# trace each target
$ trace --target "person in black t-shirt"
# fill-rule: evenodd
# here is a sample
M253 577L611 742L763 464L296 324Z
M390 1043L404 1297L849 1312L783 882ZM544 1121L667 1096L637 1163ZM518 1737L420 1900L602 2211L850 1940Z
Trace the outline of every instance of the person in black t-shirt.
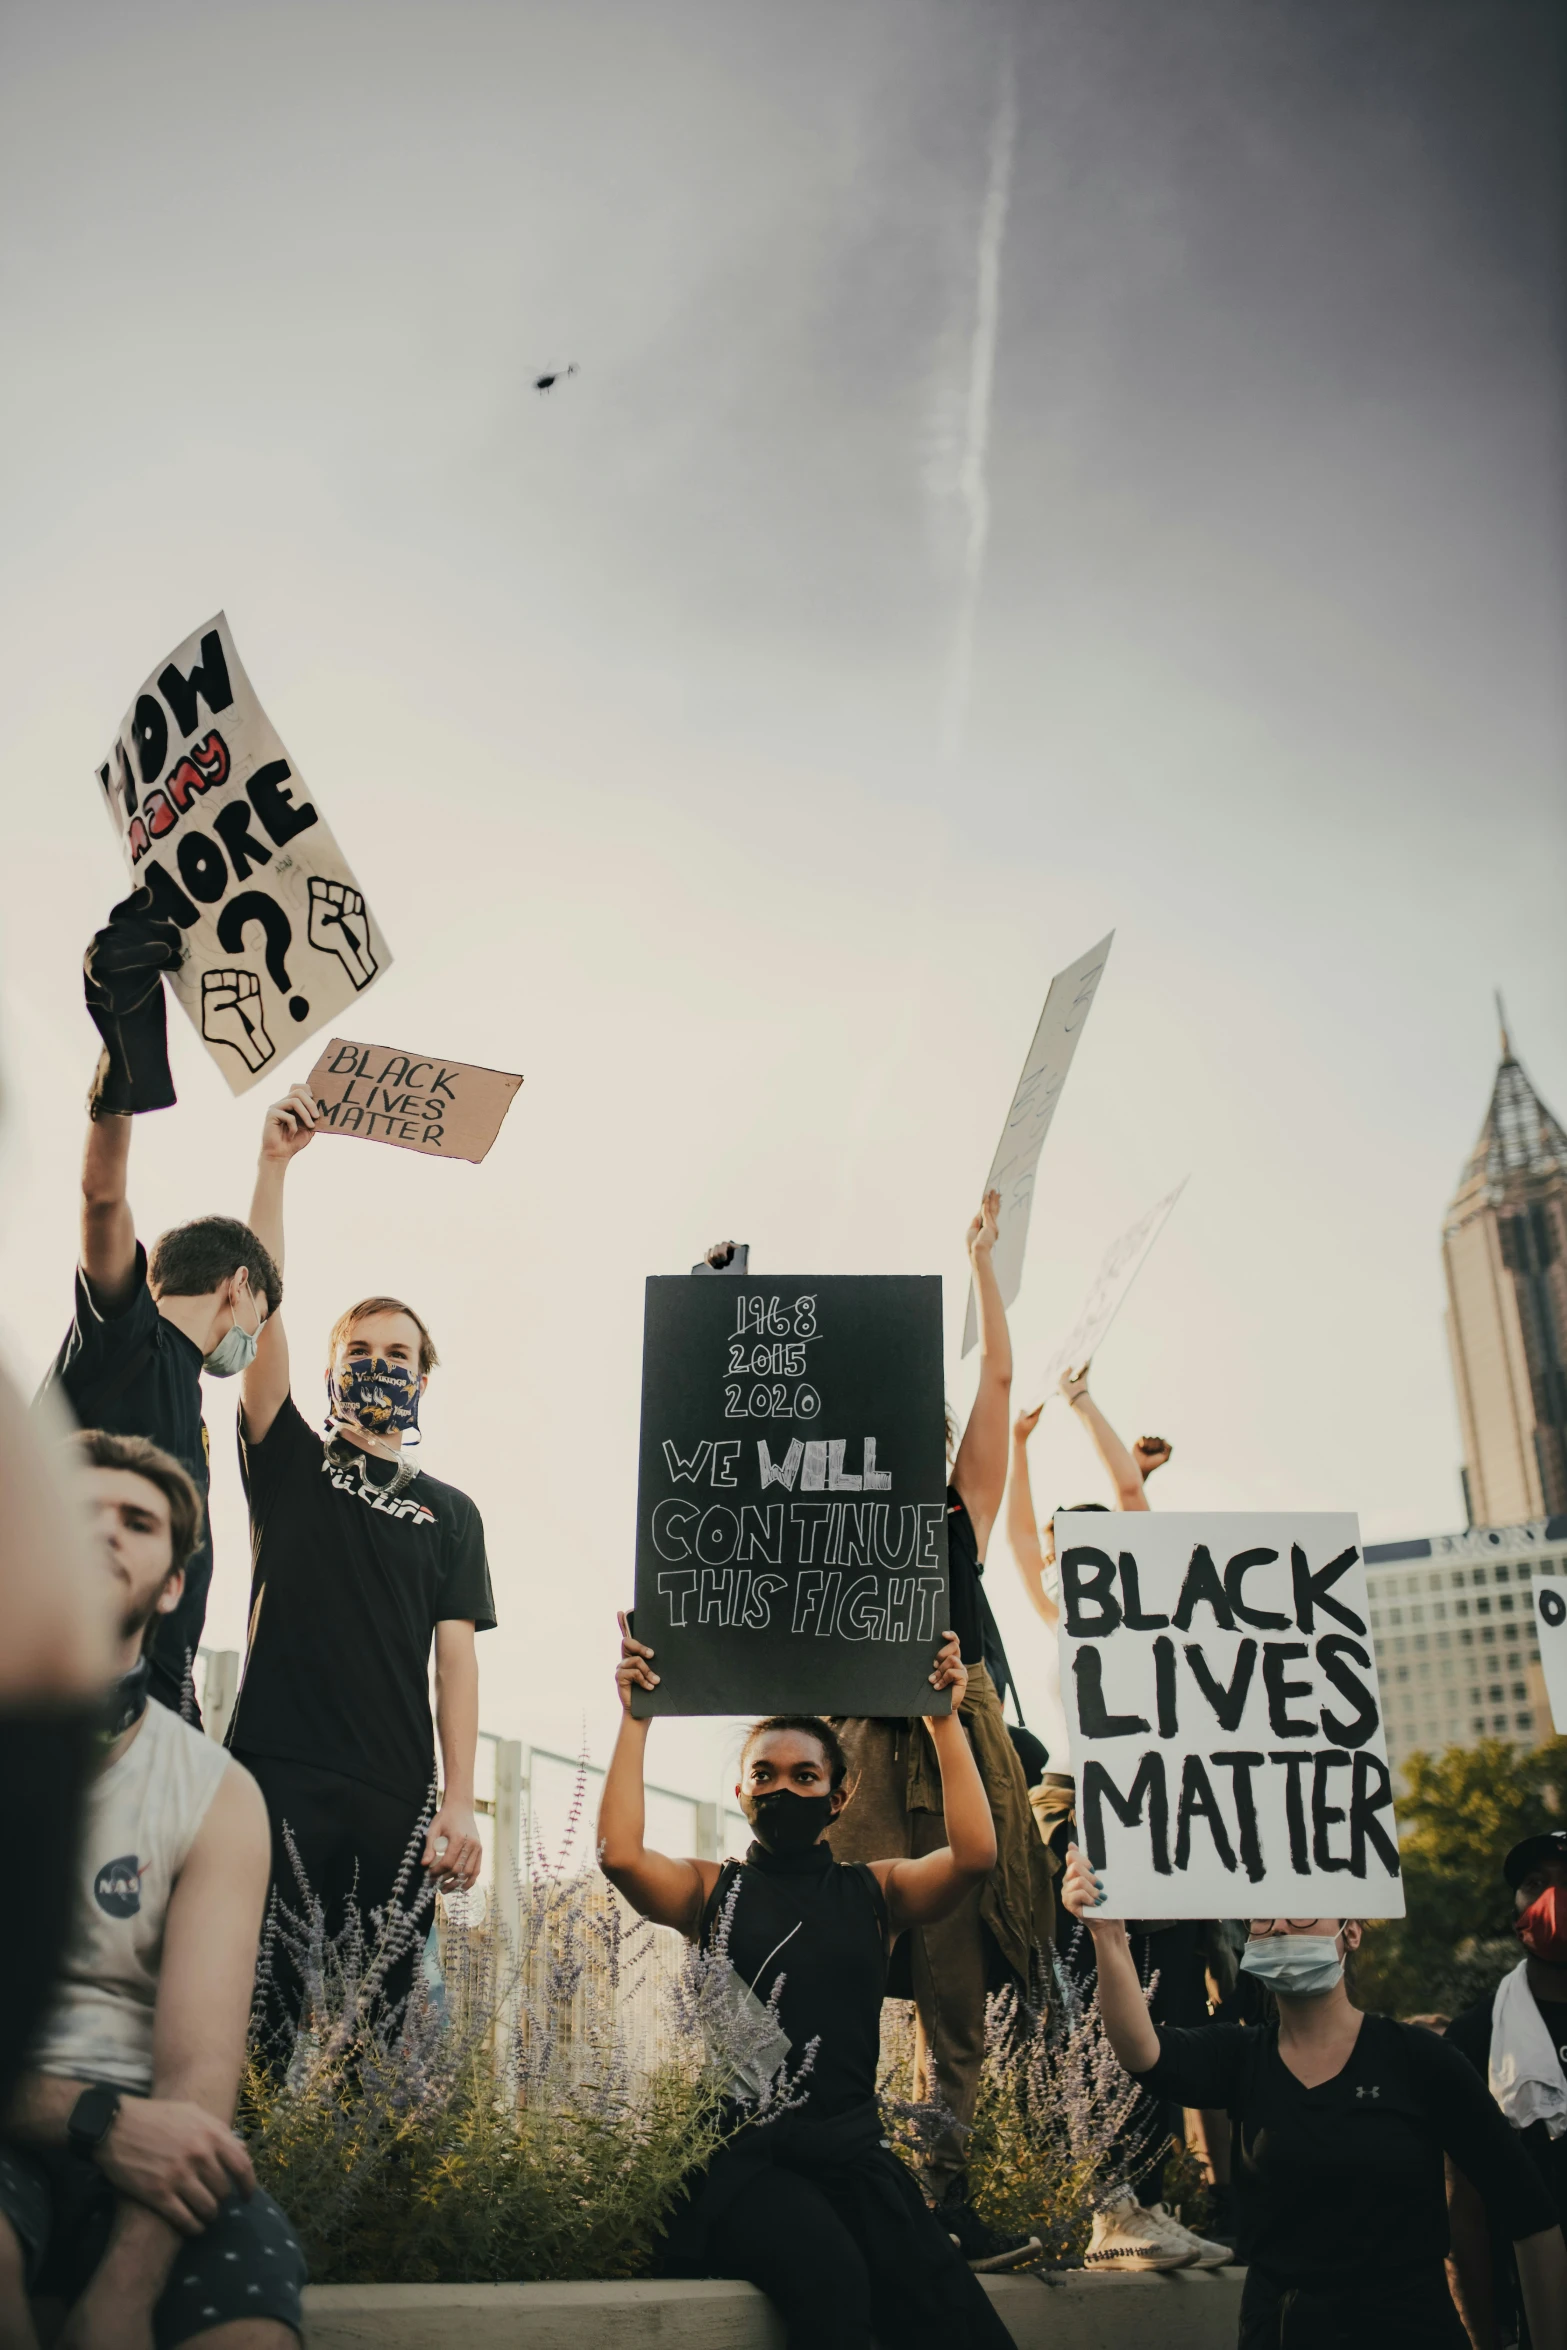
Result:
M443 1768L442 1797L417 1849L421 1866L448 1890L472 1886L481 1856L472 1798L479 1712L475 1632L496 1623L481 1518L469 1496L420 1470L403 1452L438 1355L423 1320L398 1298L365 1299L341 1316L329 1337L327 1437L316 1435L290 1398L287 1334L273 1316L242 1388L240 1454L252 1525L253 1569L248 1652L229 1743L262 1786L274 1830L274 1883L284 1904L297 1910L302 1900L284 1829L333 1932L352 1897L362 1917L388 1904L430 1793L438 1728ZM317 1110L303 1086L268 1111L251 1218L281 1260L284 1176L293 1158L312 1141ZM271 2023L282 2032L299 2006L300 1984L279 1980ZM412 1954L388 1978L388 1999L399 1999L411 1978ZM427 1685L433 1639L437 1717L432 1725Z
M118 907L86 952L87 999L106 1042L91 1094L82 1181L82 1245L73 1320L44 1384L61 1393L81 1426L145 1437L175 1457L194 1481L203 1502L203 1539L189 1563L179 1607L160 1621L152 1650L152 1696L200 1726L192 1673L202 1634L214 1559L206 1514L209 1472L200 1375L232 1376L250 1361L264 1321L282 1302L279 1271L252 1231L236 1220L212 1215L174 1228L155 1243L150 1259L137 1238L126 1186L133 1116L175 1101L167 1070L161 973L179 962L177 928L136 910L145 890Z
M1567 2336L1567 2250L1550 2201L1532 2165L1465 2060L1433 2033L1354 2008L1344 1983L1345 1955L1360 1944L1358 1921L1330 1918L1252 1920L1242 1966L1275 1994L1277 2021L1267 2026L1214 2024L1193 2032L1157 2026L1146 2007L1123 1921L1103 1918L1104 1885L1074 1844L1063 1884L1064 1906L1086 1922L1097 1949L1100 2011L1119 2062L1151 2090L1193 2107L1226 2106L1234 2127L1235 2218L1248 2273L1241 2307L1240 2350L1469 2350L1443 2269L1449 2241L1444 2163L1471 2180L1494 2220L1514 2243L1536 2343L1559 2345Z
M994 2266L1011 2251L1027 2258L1027 2239L997 2237L969 2202L963 2147L977 2100L984 2045L987 1993L998 1980L1012 1980L1028 1996L1043 2000L1040 1958L1054 1936L1054 1904L1049 1856L1034 1827L1027 1784L986 1659L1000 1644L986 1638L991 1621L981 1582L985 1549L1001 1504L1006 1475L1011 1349L992 1253L998 1232L999 1194L991 1191L968 1229L967 1246L978 1309L979 1381L972 1410L954 1459L947 1494L951 1623L968 1676L962 1714L991 1807L998 1848L997 1864L950 1916L908 1934L910 1983L917 2016L917 2068L926 2090L946 2105L956 2122L928 2156L925 2178L947 2228L974 2265ZM841 1718L833 1723L848 1756L855 1790L830 1836L835 1859L852 1864L900 1852L914 1859L943 1846L940 1777L930 1739L919 1721Z
M1555 1830L1528 1838L1509 1851L1503 1864L1525 1955L1497 1990L1453 2020L1445 2035L1486 2082L1551 2197L1558 2220L1567 2231L1567 1831ZM1484 2204L1466 2177L1454 2179L1449 2204L1459 2293L1473 2341L1484 2350L1492 2350L1517 2312L1517 2281L1508 2244L1488 2227Z

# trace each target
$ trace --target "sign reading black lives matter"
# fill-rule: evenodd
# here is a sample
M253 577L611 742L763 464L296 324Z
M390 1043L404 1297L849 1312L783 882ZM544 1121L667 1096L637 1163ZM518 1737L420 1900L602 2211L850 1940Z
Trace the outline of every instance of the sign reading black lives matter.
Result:
M270 1074L275 1062L353 1003L391 962L387 945L328 827L257 700L221 613L186 640L142 685L97 776L135 883L151 889L154 913L174 920L183 932L186 960L168 981L236 1095Z
M634 1696L637 1715L797 1711L895 1717L951 1710L927 1680L948 1621L941 1285L938 1277L681 1276L649 1278L646 1294L636 1568L636 1632L654 1648L660 1688Z
M1054 1526L1060 1570L1062 1683L1077 1777L1078 1837L1105 1884L1105 1914L1122 1917L1403 1916L1404 1899L1357 1520L1345 1514L1155 1513L1058 1513Z

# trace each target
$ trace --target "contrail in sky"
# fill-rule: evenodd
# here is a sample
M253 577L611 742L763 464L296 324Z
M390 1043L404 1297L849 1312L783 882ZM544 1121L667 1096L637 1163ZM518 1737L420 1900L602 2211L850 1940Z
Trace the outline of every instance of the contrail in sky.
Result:
M1008 38L1003 54L989 145L989 168L976 252L974 317L958 489L967 513L959 608L944 699L942 745L946 759L956 761L963 747L972 688L976 626L991 519L987 468L1000 307L1002 262L1012 186L1017 126L1017 89L1012 44Z

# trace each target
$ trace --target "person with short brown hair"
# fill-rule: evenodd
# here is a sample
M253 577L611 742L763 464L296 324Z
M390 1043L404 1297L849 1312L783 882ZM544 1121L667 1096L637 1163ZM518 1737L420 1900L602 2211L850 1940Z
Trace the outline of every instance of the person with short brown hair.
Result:
M185 1563L200 1529L200 1499L180 1463L142 1440L90 1431L74 1447L97 1538L99 1572L113 1612L113 1682L103 1702L74 1873L73 1917L54 1991L0 2123L0 2340L11 2350L36 2350L35 2313L66 2321L60 2340L74 2350L122 2350L137 2343L172 2350L220 2335L224 2350L291 2350L300 2330L304 2260L284 2212L257 2185L249 2153L233 2128L267 1881L268 1833L264 1803L248 1774L214 1742L148 1697L150 1632L178 1606Z
M208 1441L203 1415L202 1376L229 1378L247 1367L265 1320L282 1303L279 1270L252 1230L234 1218L210 1214L172 1227L148 1249L139 1241L126 1190L134 1117L173 1105L164 1038L163 971L177 968L181 953L177 928L153 917L147 891L133 892L89 945L84 964L88 1007L106 1042L92 1089L82 1175L81 1243L72 1321L45 1382L63 1397L79 1425L145 1437L179 1460L205 1501L208 1487ZM151 1655L152 1697L200 1726L193 1676L214 1565L210 1537L205 1531L187 1564L179 1605L156 1622Z
M364 1921L390 1902L408 1850L438 1883L454 1891L472 1886L482 1857L472 1799L479 1715L475 1632L495 1623L482 1520L470 1497L422 1470L411 1457L422 1398L438 1356L427 1323L396 1295L373 1294L346 1310L330 1333L325 1433L313 1431L291 1397L287 1332L274 1315L242 1387L240 1454L252 1525L253 1570L248 1651L229 1742L261 1784L273 1825L275 1891L296 1912L304 1903L288 1840L335 1934L351 1901ZM303 1086L267 1112L251 1217L277 1259L283 1256L283 1192L288 1166L313 1139L317 1109ZM271 2024L284 2040L303 1996L279 1952ZM444 1773L438 1806L420 1835L434 1772L437 1731ZM412 1979L412 1954L387 1976L387 2000L396 2002ZM436 1703L433 1724L427 1683L433 1641Z

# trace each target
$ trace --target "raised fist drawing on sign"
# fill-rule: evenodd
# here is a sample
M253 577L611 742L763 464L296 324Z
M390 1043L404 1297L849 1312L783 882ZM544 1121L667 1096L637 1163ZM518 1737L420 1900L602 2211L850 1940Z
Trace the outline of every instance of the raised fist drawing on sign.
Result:
M225 1043L240 1053L249 1071L259 1070L274 1054L275 1048L264 1027L260 980L253 971L238 968L205 972L202 977L202 1034L208 1041Z
M310 877L308 935L310 946L338 957L357 991L363 990L376 975L378 966L370 947L369 926L362 895L348 884Z

